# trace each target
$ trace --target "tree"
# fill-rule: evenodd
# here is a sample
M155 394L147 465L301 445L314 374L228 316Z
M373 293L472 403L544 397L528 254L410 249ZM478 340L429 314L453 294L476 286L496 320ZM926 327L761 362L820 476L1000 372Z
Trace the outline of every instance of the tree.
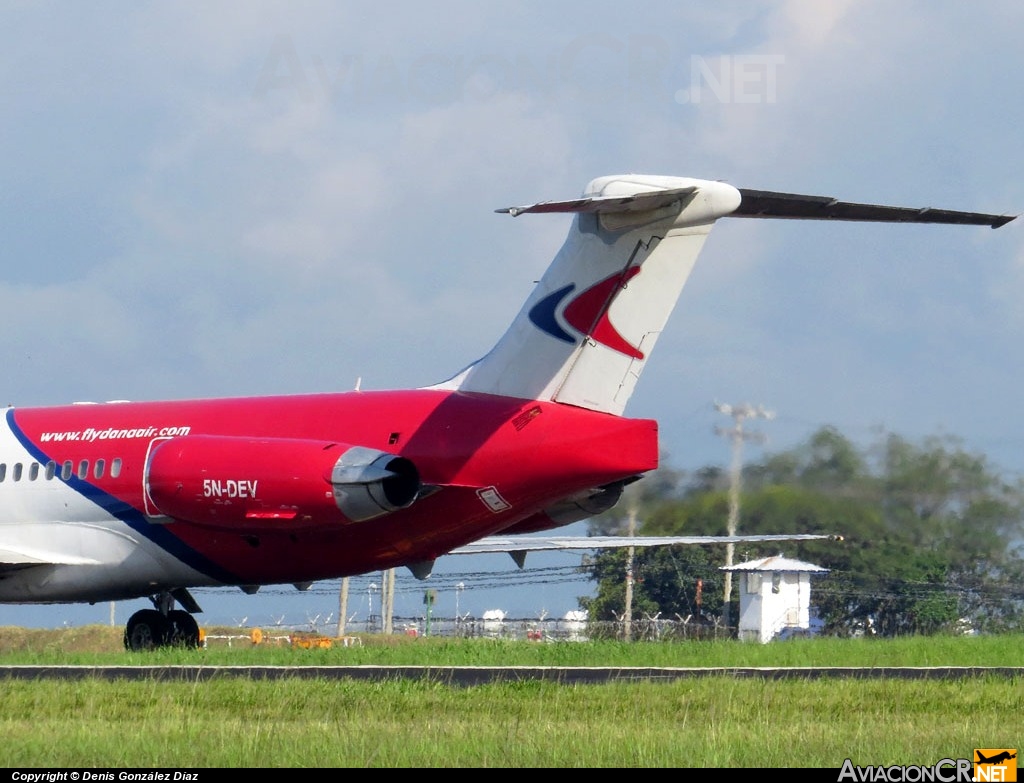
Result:
M721 559L715 560L706 547L676 547L644 548L637 551L634 562L633 610L635 616L654 616L698 622L702 622L720 615L722 600L722 574L717 567ZM591 575L599 584L596 597L581 599L581 608L586 609L592 619L602 621L618 620L623 614L627 552L618 549L604 551L584 563Z
M866 449L860 449L833 427L824 427L793 449L770 455L745 469L739 531L746 534L795 533L841 533L845 541L786 543L788 555L830 568L830 574L818 580L811 600L828 633L846 635L869 626L882 635L955 631L966 621L979 630L1020 628L1024 603L1024 560L1020 545L1024 532L1024 484L1003 479L981 455L968 453L958 439L934 437L917 444L886 432ZM726 478L721 470L709 466L688 477L670 470L643 491L637 490L641 535L724 534L728 509ZM695 581L703 580L703 612L713 612L721 571L723 546L643 550L636 560L645 578L634 594L634 607L665 616L693 614ZM616 586L624 582L624 557L608 553L593 560L592 571L600 586L592 607L599 616L621 612L621 595ZM749 545L743 559L753 559L779 553L780 546Z

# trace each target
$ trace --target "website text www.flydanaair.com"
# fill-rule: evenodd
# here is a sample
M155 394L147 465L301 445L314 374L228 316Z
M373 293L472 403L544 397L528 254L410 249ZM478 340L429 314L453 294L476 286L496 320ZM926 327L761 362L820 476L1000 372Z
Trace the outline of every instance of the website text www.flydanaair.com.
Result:
M44 432L40 434L40 442L73 442L77 441L90 442L101 440L171 437L177 436L188 435L191 430L191 426L154 427L150 426L124 429L109 428L101 429L88 428L80 431Z

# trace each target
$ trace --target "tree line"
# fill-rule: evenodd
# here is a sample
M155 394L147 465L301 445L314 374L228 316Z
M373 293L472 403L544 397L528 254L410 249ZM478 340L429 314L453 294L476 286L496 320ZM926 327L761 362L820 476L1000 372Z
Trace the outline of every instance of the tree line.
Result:
M842 636L867 631L884 636L973 631L995 634L1024 628L1024 481L1002 477L982 455L970 453L956 437L934 436L917 443L887 432L865 447L859 447L833 427L823 427L797 446L748 464L742 471L738 534L826 533L843 535L843 540L736 544L734 563L780 554L830 569L827 575L812 577L812 614L821 620L823 633ZM591 534L625 534L629 510L636 511L637 535L722 535L726 533L730 476L726 470L711 466L689 473L666 467L628 487L616 508L591 520ZM692 622L714 622L723 616L725 545L638 548L633 559L632 612L635 617L689 618ZM598 584L596 595L579 599L592 620L620 620L625 606L627 551L607 550L585 559L583 567ZM733 590L730 617L738 617L738 590Z

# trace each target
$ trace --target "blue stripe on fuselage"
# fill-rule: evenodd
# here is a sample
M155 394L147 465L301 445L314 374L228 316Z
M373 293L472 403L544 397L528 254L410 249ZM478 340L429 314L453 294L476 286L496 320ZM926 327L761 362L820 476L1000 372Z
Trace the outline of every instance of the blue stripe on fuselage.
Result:
M83 497L92 502L142 536L190 567L218 581L228 584L238 584L240 580L206 557L185 544L170 531L168 526L149 522L144 514L134 507L76 476L66 479L58 478ZM48 462L51 458L27 437L15 421L15 408L9 408L6 415L8 427L24 448L41 464Z

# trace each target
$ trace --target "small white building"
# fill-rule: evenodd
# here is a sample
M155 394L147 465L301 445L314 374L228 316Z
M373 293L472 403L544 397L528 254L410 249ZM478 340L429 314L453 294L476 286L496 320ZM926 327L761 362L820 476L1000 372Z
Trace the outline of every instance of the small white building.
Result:
M738 638L742 641L769 642L785 628L809 629L810 625L810 574L828 573L828 569L801 561L784 557L779 555L719 568L738 575L739 607Z
M567 640L572 641L587 641L586 635L588 620L588 612L585 610L569 610L564 616L559 624L559 630L561 630Z
M485 633L491 635L501 634L505 631L507 614L504 610L498 609L491 609L485 611L482 616L483 622L483 628Z

